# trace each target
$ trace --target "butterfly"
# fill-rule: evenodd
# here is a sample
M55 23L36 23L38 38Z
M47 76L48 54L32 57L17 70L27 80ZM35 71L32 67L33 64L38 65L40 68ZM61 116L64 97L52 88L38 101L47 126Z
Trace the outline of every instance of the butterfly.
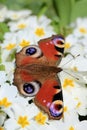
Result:
M34 97L34 102L36 105L37 106L48 114L49 119L59 120L60 119L63 117L63 99L62 92L61 83L58 77L58 73L62 71L62 68L58 67L59 64L62 58L64 51L64 40L63 36L59 35L52 35L52 36L48 38L42 39L38 42L38 45L31 45L23 48L20 52L16 53L16 68L14 74L14 85L16 85L20 94L21 94L27 97Z

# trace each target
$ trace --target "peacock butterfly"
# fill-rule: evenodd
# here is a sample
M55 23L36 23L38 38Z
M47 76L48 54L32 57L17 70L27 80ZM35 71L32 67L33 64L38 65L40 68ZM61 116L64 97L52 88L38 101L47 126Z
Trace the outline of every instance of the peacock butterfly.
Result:
M53 119L57 120L62 118L63 114L63 99L61 85L60 81L57 74L58 73L62 71L62 69L56 66L60 63L60 62L64 52L64 38L60 35L52 35L52 37L40 40L38 43L40 45L31 45L23 48L20 52L16 53L16 68L14 74L14 83L17 87L21 95L32 97L34 96L34 101L36 105L48 114L49 118L49 119Z

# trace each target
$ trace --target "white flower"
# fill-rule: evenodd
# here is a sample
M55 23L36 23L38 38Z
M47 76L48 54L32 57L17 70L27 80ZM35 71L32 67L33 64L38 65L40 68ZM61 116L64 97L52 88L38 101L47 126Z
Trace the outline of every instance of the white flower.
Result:
M32 30L34 34L34 38L36 42L37 41L43 38L49 37L53 35L54 33L55 35L55 33L51 25L50 26L51 20L44 16L42 16L38 18L35 16L33 17L31 17L30 20L30 25L29 25ZM34 21L33 25L32 22L32 21Z
M30 109L28 109L22 105L20 104L14 104L11 109L13 113L13 114L10 115L10 119L7 120L4 125L5 129L7 130L11 129L12 130L17 130L15 129L20 130L28 130L26 129L31 130L31 128L32 124L30 120L31 116L30 118L31 112L35 113L34 110L35 112L35 107L33 110L33 107L30 107Z
M4 85L0 87L0 100L4 99L5 98L6 98L10 101L8 102L13 102L17 94L17 88L15 86L11 85L7 84L9 83L4 83ZM4 103L4 102L3 101L3 103Z
M2 126L3 125L6 118L6 113L5 113L1 111L0 112L0 126Z
M83 86L85 85L80 85L79 87L75 87L74 92L72 94L73 99L76 100L76 107L75 108L77 112L81 115L86 115L87 113L87 108L86 110L87 106L87 101L86 103L87 97L87 88L85 87Z
M74 60L72 65L71 66L72 68L76 67L78 71L87 71L87 59L82 56L77 57L75 60Z
M5 6L0 5L0 22L4 22L5 21L8 10L7 9Z
M87 109L86 111L87 105L86 100L87 94L85 86L86 83L87 85L87 73L86 69L87 70L86 66L84 66L85 63L85 65L87 64L87 60L85 58L81 57L81 56L77 58L74 61L74 57L73 59L69 54L67 57L63 58L62 62L63 63L59 65L62 67L62 66L65 67L62 72L60 73L59 77L61 81L63 93L64 99L64 110L66 114L65 115L65 119L67 119L67 116L71 115L73 110L75 110L75 114L77 115L77 112L81 114L82 116L82 113L86 115L87 113ZM70 59L72 59L71 62L70 61L69 63ZM64 63L63 61L64 59ZM65 66L64 65L65 63ZM85 96L82 96L83 95Z
M19 50L23 48L23 47L31 45L36 44L34 40L34 36L32 30L24 29L26 30L19 31L17 34L17 38L16 36L17 42L17 51L21 51Z
M77 126L78 129L76 130L82 130L82 129L86 130L87 126L87 121L83 121L77 124Z
M29 26L29 19L20 19L20 20L16 22L17 21L13 22L9 22L8 25L10 28L11 33L12 32L25 29L26 28Z
M29 10L23 10L17 11L13 10L15 11L11 10L8 10L7 16L6 17L12 20L20 20L20 19L28 17L31 13L31 11Z
M10 81L8 82L11 83L13 82L13 78L14 68L15 64L14 66L14 62L6 62L2 61L3 64L5 69L4 71L0 71L1 74L0 74L2 78L0 80L0 85L3 85L6 81Z
M87 21L87 18L78 18L76 22L76 26L73 33L74 33L75 36L80 38L81 37L87 37L87 23L86 25Z
M77 38L72 34L68 35L65 39L65 51L70 51L71 48L77 44Z
M1 47L3 51L1 53L2 61L6 61L7 59L11 52L12 53L13 50L14 52L17 47L16 41L17 43L16 37L16 33L12 33L8 32L10 33L5 33L4 38L4 40L2 44L1 43ZM3 57L4 57L4 58L3 59Z
M3 85L6 81L7 79L5 71L0 71L0 77L3 77L1 78L0 79L0 88L2 84Z

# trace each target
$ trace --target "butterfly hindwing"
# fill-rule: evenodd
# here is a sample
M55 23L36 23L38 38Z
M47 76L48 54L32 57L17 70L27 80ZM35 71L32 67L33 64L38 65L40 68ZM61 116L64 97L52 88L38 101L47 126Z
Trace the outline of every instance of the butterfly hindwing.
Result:
M59 81L54 78L50 78L52 79L47 79L44 83L39 91L35 97L35 102L37 106L38 106L43 110L48 113L50 119L60 119L63 115L63 102L62 91L61 86Z

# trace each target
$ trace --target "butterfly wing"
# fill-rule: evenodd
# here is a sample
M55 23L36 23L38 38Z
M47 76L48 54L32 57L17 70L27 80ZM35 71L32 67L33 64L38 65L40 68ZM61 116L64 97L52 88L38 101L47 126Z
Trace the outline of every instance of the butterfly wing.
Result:
M57 67L55 68L57 62L58 60L58 65L60 62L63 54L64 48L64 38L61 38L63 37L57 35L55 36L53 35L52 37L45 39L39 41L39 47L35 45L26 47L22 49L19 53L16 54L16 67L14 75L14 83L17 87L20 93L24 95L25 96L35 96L35 102L37 106L38 106L47 112L49 116L49 118L54 119L60 119L62 115L63 111L63 101L62 96L61 85L59 80L57 80L56 75L58 71L57 72ZM49 97L48 95L49 92ZM46 103L45 101L46 99Z
M39 90L41 85L44 81L46 77L46 74L42 73L42 64L48 65L48 61L47 60L43 55L41 50L38 46L34 45L30 46L23 48L20 52L16 53L16 68L14 74L14 85L16 85L20 93L25 96L32 96L36 95L36 94ZM32 89L32 93L31 91ZM28 90L25 90L26 89Z
M53 36L46 39L42 40L39 41L39 45L44 55L47 59L50 65L54 65L54 66L59 64L63 55L64 51L64 40L63 36L57 35L53 35Z
M51 77L51 79L47 79L44 83L39 91L35 97L35 102L37 106L38 106L43 110L48 113L49 117L49 119L60 119L63 115L63 102L62 91L60 83L60 81L58 81L58 79Z

